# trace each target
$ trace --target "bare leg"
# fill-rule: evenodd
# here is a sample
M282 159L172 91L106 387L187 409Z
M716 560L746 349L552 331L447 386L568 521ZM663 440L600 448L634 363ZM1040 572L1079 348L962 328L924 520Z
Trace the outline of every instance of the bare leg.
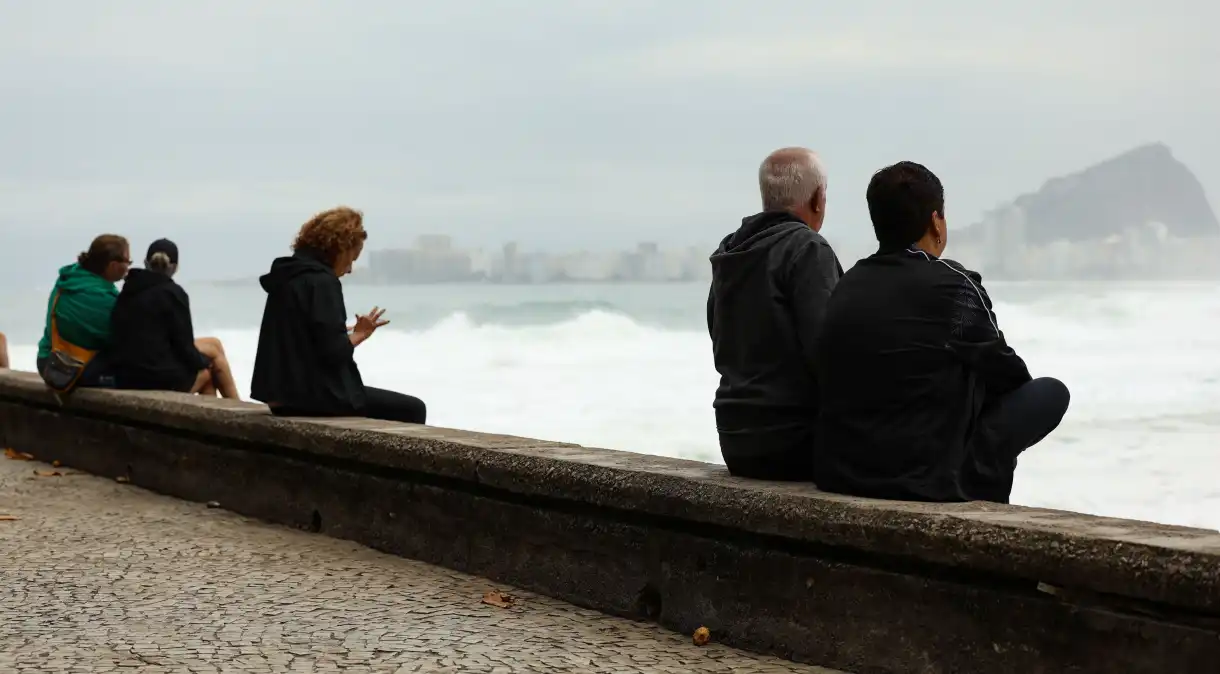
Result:
M211 369L204 369L199 372L191 392L205 396L215 396L219 393L216 387L215 379ZM195 341L196 348L203 354L208 357L215 367L216 354L224 354L223 346L216 338L200 338Z
M240 398L222 343L217 338L206 337L196 339L195 344L197 349L211 360L211 385L223 398Z
M7 347L7 341L4 334L0 332L0 369L9 369L10 364Z
M211 396L215 396L217 392L212 382L211 370L205 369L199 371L196 380L189 393Z

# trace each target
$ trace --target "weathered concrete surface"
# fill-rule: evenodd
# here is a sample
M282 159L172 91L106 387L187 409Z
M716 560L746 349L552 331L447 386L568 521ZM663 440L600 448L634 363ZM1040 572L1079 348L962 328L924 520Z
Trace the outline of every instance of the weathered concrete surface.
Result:
M497 579L608 612L654 619L683 633L705 623L727 643L857 672L1165 672L1209 671L1220 658L1219 620L1220 533L1006 506L901 504L831 496L810 487L738 480L707 464L501 436L355 420L274 420L259 406L163 394L81 391L62 409L32 376L0 375L0 428L10 446L43 448L71 465L193 500L218 500L235 511L366 543L382 550Z
M162 393L80 391L70 401L72 411L102 414L222 439L294 449L317 456L457 478L518 493L579 501L688 520L890 554L903 554L934 562L998 572L1201 609L1220 605L1220 532L1047 510L979 503L940 505L886 502L829 495L805 485L787 485L731 478L722 467L704 463L508 436L362 420L285 420L270 417L261 405ZM0 396L54 408L58 405L34 373L0 372Z
M718 672L763 673L831 671L737 651L714 643L700 649L689 638L650 625L611 617L467 575L387 555L340 540L279 528L66 469L61 477L37 477L34 472L56 470L45 464L0 459L0 514L19 517L0 526L0 672L297 672L342 670L356 672ZM490 588L510 592L519 597L516 606L505 610L480 603Z

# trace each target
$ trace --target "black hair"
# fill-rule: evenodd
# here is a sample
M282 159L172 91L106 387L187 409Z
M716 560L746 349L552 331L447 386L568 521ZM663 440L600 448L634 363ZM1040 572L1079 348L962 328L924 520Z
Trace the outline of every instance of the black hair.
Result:
M932 225L932 214L937 213L944 217L944 192L942 183L937 176L924 166L910 161L903 161L877 171L871 179L866 192L866 198L875 234L882 250L894 250L906 247L922 238Z

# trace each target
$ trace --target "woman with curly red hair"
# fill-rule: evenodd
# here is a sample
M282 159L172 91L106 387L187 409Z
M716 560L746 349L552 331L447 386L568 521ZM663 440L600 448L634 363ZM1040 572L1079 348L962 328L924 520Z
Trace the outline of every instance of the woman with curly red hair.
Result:
M251 389L252 398L267 403L273 414L284 416L354 416L421 424L426 423L426 405L416 397L364 385L354 357L354 349L388 321L383 319L384 311L376 307L366 315L357 316L355 327L349 331L340 277L349 274L367 239L361 212L347 207L339 207L319 213L302 226L292 246L293 255L276 259L260 283L268 295L262 320Z

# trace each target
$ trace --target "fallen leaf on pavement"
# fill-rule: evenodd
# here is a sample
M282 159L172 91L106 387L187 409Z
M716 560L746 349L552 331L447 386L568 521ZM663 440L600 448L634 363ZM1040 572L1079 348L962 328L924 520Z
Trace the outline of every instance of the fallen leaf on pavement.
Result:
M707 628L702 626L695 630L693 637L693 643L697 646L704 646L710 641L710 630Z
M50 464L54 467L59 467L63 464L58 460L53 460Z
M117 482L122 483L127 483L130 481L128 477L124 476L119 476L115 478Z
M516 600L514 596L493 590L486 593L481 602L487 604L501 608L508 608L512 606Z
M17 521L21 518L11 515L0 515L0 521Z
M34 474L39 477L58 477L63 475L63 473L59 471L45 471L35 470Z
M5 457L12 460L21 460L26 461L33 460L34 456L28 453L19 452L11 448L6 448L4 451Z

